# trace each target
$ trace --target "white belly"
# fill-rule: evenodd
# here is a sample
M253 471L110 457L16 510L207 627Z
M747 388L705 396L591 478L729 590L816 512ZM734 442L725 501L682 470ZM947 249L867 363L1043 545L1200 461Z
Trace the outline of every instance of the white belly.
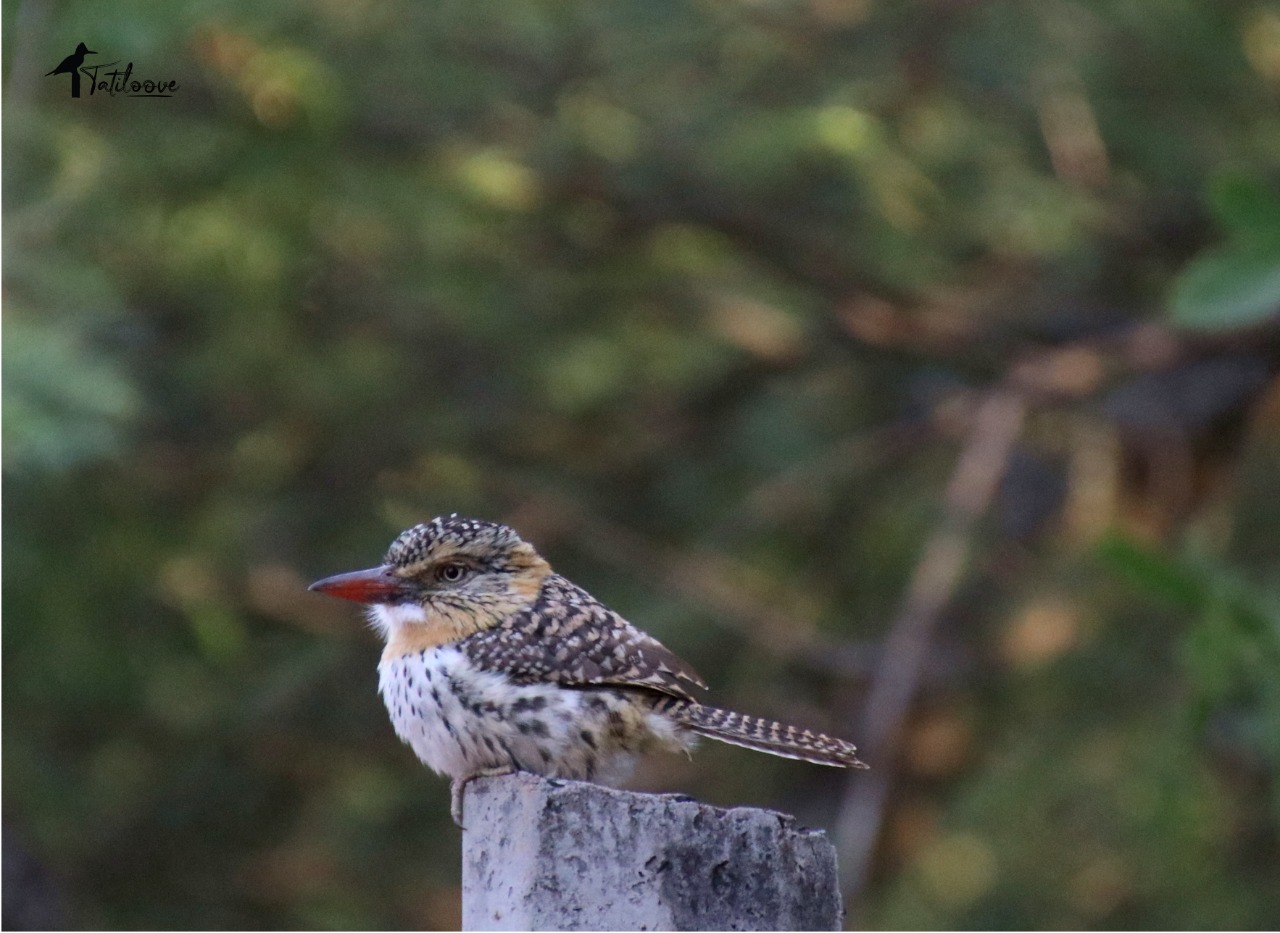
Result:
M381 662L379 688L396 732L432 770L456 779L485 769L510 767L547 775L583 779L612 779L625 773L632 754L653 743L682 749L689 738L662 715L638 711L634 695L608 689L578 690L547 684L518 685L502 674L477 670L457 647L443 646Z

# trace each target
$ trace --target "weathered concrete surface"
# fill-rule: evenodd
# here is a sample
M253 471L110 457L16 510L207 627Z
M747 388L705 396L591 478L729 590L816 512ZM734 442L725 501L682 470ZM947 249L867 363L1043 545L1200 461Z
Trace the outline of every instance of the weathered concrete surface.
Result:
M585 783L519 774L474 780L466 789L463 842L463 930L837 930L842 916L834 848L821 832L794 828L792 817L756 808L718 809L682 797L628 793Z

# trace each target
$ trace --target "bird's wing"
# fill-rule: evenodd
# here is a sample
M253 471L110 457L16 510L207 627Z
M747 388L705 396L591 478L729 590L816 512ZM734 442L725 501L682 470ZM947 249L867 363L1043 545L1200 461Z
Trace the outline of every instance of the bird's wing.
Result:
M636 628L568 580L555 574L547 578L534 605L495 627L471 635L459 645L479 668L505 673L521 682L552 682L570 686L631 686L651 689L683 699L694 700L689 688L707 688L694 669L655 639Z

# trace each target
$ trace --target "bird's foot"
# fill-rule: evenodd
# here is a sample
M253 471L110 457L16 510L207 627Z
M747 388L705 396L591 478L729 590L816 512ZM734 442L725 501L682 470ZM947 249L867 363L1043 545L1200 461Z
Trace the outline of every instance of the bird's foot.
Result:
M453 780L451 786L451 815L457 827L465 829L463 822L463 802L464 792L467 784L476 778L498 776L513 773L516 769L510 766L498 766L479 770Z

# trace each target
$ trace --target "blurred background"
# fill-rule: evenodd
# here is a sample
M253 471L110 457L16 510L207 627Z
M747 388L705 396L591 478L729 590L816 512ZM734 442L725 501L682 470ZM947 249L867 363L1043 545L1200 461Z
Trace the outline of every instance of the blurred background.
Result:
M1274 928L1280 889L1280 4L1255 0L1044 0L1033 5L979 0L616 0L28 2L4 4L3 761L5 925L125 928L452 928L459 923L459 833L448 817L448 788L395 739L375 689L378 645L355 607L304 592L313 578L374 564L400 529L448 511L511 522L562 571L694 663L722 704L831 731L857 740L874 770L852 776L723 746L644 762L632 786L793 812L837 841L851 925L884 928ZM78 43L179 90L164 100L70 93L68 75L46 76Z

